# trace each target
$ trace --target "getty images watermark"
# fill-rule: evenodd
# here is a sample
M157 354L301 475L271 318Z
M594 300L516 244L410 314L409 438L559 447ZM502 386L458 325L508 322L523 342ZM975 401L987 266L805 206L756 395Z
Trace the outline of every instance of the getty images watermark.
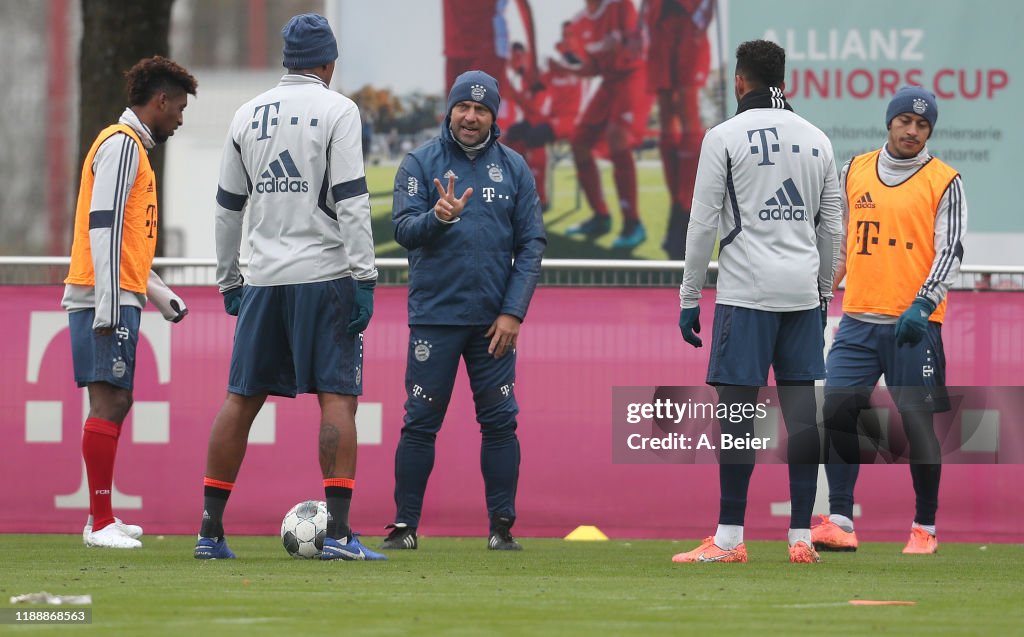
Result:
M1024 464L1024 427L1019 420L1024 412L1024 387L953 387L934 389L903 387L876 387L846 388L832 395L829 405L856 406L860 413L853 434L842 429L842 421L824 417L824 387L781 388L786 406L780 403L779 387L739 390L721 397L714 386L613 387L612 459L615 464L683 464L823 462L844 462L852 448L856 461L865 464L936 462L947 464ZM938 444L936 453L924 460L911 448L900 411L929 414ZM813 422L786 422L782 412L815 413ZM842 443L843 435L856 436L852 443Z

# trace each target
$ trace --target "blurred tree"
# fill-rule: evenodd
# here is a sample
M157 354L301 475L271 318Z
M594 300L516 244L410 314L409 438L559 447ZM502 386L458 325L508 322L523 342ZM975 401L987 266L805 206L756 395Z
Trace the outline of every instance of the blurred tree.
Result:
M416 133L428 129L432 129L436 127L444 113L444 99L438 95L428 95L420 93L414 93L404 98L408 112L406 116L402 118L402 123L399 127L399 131L405 133Z
M440 96L417 93L401 97L393 95L389 89L378 89L370 85L365 85L349 97L359 106L361 112L371 117L376 130L385 131L395 130L401 134L413 134L436 127L443 112L444 101Z
M79 123L79 141L73 188L77 194L79 172L86 153L100 130L116 121L127 104L124 73L140 59L156 55L169 56L169 35L171 11L174 0L134 0L130 3L119 0L81 0L83 29L80 48L79 68L80 88ZM162 175L164 151L158 146L149 156L157 176ZM158 239L157 256L163 256L163 241ZM163 214L158 216L158 233L163 229ZM74 211L72 207L68 233L72 231ZM163 196L158 184L158 196Z
M370 85L365 85L349 97L357 104L362 113L370 117L374 123L375 128L379 130L389 130L396 126L404 110L401 100L392 94L389 89L378 89Z

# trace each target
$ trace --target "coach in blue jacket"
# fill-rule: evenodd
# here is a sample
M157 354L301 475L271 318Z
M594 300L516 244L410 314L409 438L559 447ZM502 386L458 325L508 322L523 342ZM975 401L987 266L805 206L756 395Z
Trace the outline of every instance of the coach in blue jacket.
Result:
M465 360L482 435L481 461L490 525L488 548L499 550L521 550L510 531L514 521L520 450L516 433L518 406L514 395L516 339L538 279L546 240L534 178L521 155L497 142L500 132L494 122L500 102L496 80L482 71L469 71L456 78L447 102L448 113L439 136L407 155L396 174L393 211L396 241L409 251L409 341L404 425L396 453L396 519L382 549L415 549L425 487L433 466L435 440L449 403L460 357Z

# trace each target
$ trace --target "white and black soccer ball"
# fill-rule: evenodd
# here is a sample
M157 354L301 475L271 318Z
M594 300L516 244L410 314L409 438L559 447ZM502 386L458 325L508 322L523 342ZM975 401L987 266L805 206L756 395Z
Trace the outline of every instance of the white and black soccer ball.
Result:
M328 515L326 503L322 501L309 500L297 504L286 513L282 522L281 531L282 543L288 554L295 558L306 559L315 559L321 555L324 539L326 535Z

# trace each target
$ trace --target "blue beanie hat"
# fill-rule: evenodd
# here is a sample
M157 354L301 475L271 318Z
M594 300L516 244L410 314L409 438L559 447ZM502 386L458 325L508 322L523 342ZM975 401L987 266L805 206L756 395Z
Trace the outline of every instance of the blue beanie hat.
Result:
M328 21L318 14L309 13L293 16L281 30L284 41L283 54L283 67L290 69L311 69L331 63L338 58L337 43Z
M887 129L894 118L903 113L914 113L926 119L934 131L938 113L936 97L933 93L921 87L908 85L899 89L889 103L886 112L886 125Z
M449 95L447 105L447 112L450 116L453 107L458 103L464 101L472 101L481 103L492 112L495 118L497 117L500 101L497 81L487 73L477 70L472 70L463 73L456 78Z

